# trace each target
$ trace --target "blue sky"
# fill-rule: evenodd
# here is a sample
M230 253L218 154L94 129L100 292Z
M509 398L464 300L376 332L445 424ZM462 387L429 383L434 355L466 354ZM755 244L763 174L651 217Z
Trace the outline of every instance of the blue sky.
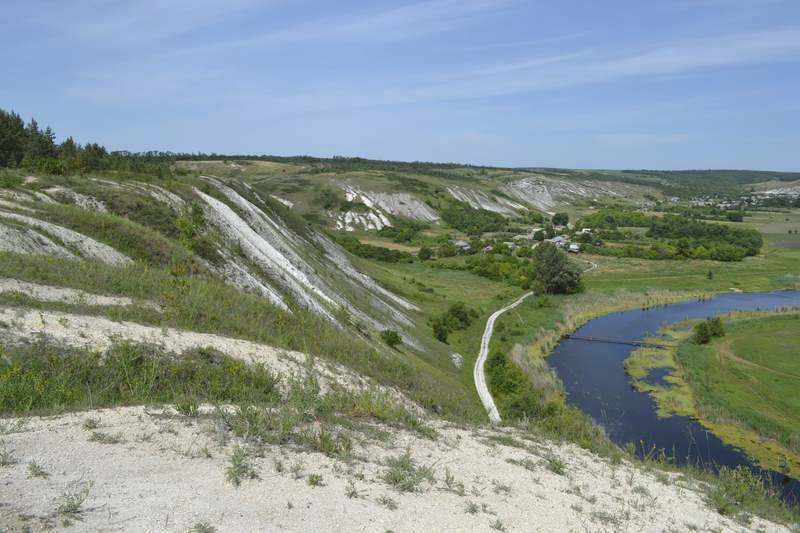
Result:
M359 156L386 159L466 162L480 164L590 168L745 168L800 170L800 0L565 0L557 1L471 0L322 1L318 0L136 0L3 0L0 22L0 105L50 125L61 135L72 134L79 142L98 141L113 149Z

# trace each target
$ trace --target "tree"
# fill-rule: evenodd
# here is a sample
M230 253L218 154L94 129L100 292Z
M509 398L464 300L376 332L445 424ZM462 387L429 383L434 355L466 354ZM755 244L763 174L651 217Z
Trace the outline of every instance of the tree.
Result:
M422 246L418 252L417 256L421 260L427 260L431 258L433 254L431 249L427 246Z
M533 236L534 240L539 241L539 242L544 241L545 237L545 232L541 230L535 232Z
M455 247L452 243L448 242L443 244L439 246L438 253L439 257L451 257L456 255L457 251Z
M402 342L400 335L394 330L383 330L380 334L381 338L389 347L394 348Z
M556 213L552 218L552 224L555 226L566 226L569 221L569 215L566 213Z
M25 141L25 128L24 123L20 116L14 112L7 112L0 109L0 167L5 166L15 167L20 163L24 155Z
M570 261L566 254L550 243L542 243L533 252L534 270L534 277L541 290L550 294L570 294L582 291L581 270L579 266Z
M725 334L724 325L722 319L719 317L713 317L708 320L709 331L712 337L723 337Z
M711 341L712 336L708 321L701 321L694 326L693 342L697 344L706 344Z

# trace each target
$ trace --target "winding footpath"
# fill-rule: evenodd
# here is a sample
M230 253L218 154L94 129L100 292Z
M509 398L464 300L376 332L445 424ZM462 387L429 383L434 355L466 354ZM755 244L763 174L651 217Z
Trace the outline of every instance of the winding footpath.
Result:
M474 379L476 388L479 396L486 410L491 423L496 424L500 422L501 418L498 410L490 392L486 384L484 368L488 353L495 322L497 318L507 311L516 307L524 301L527 297L531 296L534 292L528 292L512 303L494 312L487 321L484 333L481 340L481 344L479 354L474 367Z

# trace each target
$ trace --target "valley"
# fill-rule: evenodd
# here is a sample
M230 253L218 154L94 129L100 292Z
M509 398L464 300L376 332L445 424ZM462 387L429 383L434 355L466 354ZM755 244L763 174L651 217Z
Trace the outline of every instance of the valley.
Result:
M224 530L237 527L230 507L213 505L206 517L197 503L169 505L149 499L146 513L133 510L132 498L149 483L133 471L150 464L151 477L177 495L190 480L177 475L184 468L198 469L218 487L241 506L264 490L286 492L287 524L301 529L291 511L295 504L329 512L340 504L376 524L440 528L447 522L404 521L390 507L424 513L426 494L435 494L448 509L437 519L458 522L475 514L489 526L521 528L531 512L547 515L548 527L662 528L680 518L688 526L734 530L738 521L777 531L797 521L797 510L764 478L689 469L615 442L612 427L576 404L547 358L564 336L596 318L631 309L649 308L731 292L800 288L800 249L790 244L800 226L795 196L761 197L709 175L708 189L685 183L671 173L498 168L351 159L105 154L92 169L71 170L69 160L56 160L61 167L0 168L0 399L4 468L14 499L0 510L1 519L21 529L101 527L109 508L111 530L127 515L137 527L184 529L208 519ZM51 435L61 427L68 434L66 458L58 458ZM78 507L67 513L32 496L40 489L49 502L67 498ZM753 497L744 502L730 500L743 485ZM112 491L112 477L124 471L128 482ZM32 484L37 467L48 473L37 490ZM588 489L589 478L602 475L604 488ZM565 515L548 514L554 505L572 507ZM609 512L606 497L628 503ZM620 484L619 476L641 478L640 484ZM332 531L349 522L342 523L314 525Z

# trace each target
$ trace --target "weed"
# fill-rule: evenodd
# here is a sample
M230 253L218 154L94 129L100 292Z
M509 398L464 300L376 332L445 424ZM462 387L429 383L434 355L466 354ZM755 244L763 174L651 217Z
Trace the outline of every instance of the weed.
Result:
M498 435L489 435L486 439L492 442L511 447L520 448L525 449L525 444L512 437L507 435L500 434Z
M510 485L500 483L496 480L492 480L493 487L493 491L497 494L503 494L507 495L511 494L512 490Z
M480 508L475 502L469 501L466 504L465 508L465 512L469 514L476 514L479 512Z
M93 442L97 442L101 444L116 444L120 443L125 442L122 433L118 433L114 435L102 432L96 431L90 435L89 440Z
M417 466L411 457L408 448L404 454L394 458L388 458L387 463L388 468L383 474L382 479L387 483L400 492L414 492L419 490L422 483L426 481L433 482L434 479L432 470L429 467Z
M520 466L530 471L535 471L537 468L537 464L532 460L528 458L524 458L522 459L507 459L506 461L511 464L516 464L514 465Z
M60 497L60 500L56 508L56 512L61 515L75 519L78 519L83 510L83 505L88 497L93 485L92 481L83 482L77 481L68 485Z
M276 459L273 460L273 465L274 469L277 473L281 473L285 472L285 466L282 460L276 458Z
M93 430L99 427L101 422L99 418L94 418L90 417L85 419L82 425L83 429L88 431L89 430Z
M395 500L390 497L386 495L382 495L377 499L377 503L387 508L388 509L393 511L398 509L398 504Z
M194 524L192 528L189 531L189 533L215 533L216 529L215 527L206 522L199 522Z
M17 460L14 454L14 450L7 448L5 441L0 441L0 466L9 466L17 463Z
M50 475L41 465L34 461L30 461L28 464L28 473L29 477L47 478Z
M199 402L194 396L187 396L176 401L174 405L175 409L181 414L188 417L195 418L199 415Z
M309 474L306 480L308 485L312 487L316 487L323 486L323 479L321 475L316 473L311 473L313 474Z
M564 476L566 473L566 465L561 459L554 455L550 453L545 459L546 463L546 467L552 472L558 475Z
M592 519L605 525L611 525L615 526L619 525L620 521L619 517L615 516L608 512L603 510L593 511L591 514Z
M668 474L664 472L660 471L656 471L655 474L655 478L658 482L663 484L665 485L669 485L670 483L670 478Z
M444 478L445 485L449 491L463 497L466 491L463 482L457 481L452 473L449 469L445 469L445 480Z
M494 522L490 524L490 527L495 530L503 532L507 531L506 527L503 523L498 517Z
M304 470L305 466L303 462L298 460L291 466L290 470L295 480L303 479L304 475Z
M345 492L348 498L352 499L357 498L360 496L359 492L356 487L354 482L351 480L349 480L346 486Z
M230 463L226 471L226 478L236 486L240 486L242 479L258 479L258 474L245 448L236 446L231 455L230 459Z

